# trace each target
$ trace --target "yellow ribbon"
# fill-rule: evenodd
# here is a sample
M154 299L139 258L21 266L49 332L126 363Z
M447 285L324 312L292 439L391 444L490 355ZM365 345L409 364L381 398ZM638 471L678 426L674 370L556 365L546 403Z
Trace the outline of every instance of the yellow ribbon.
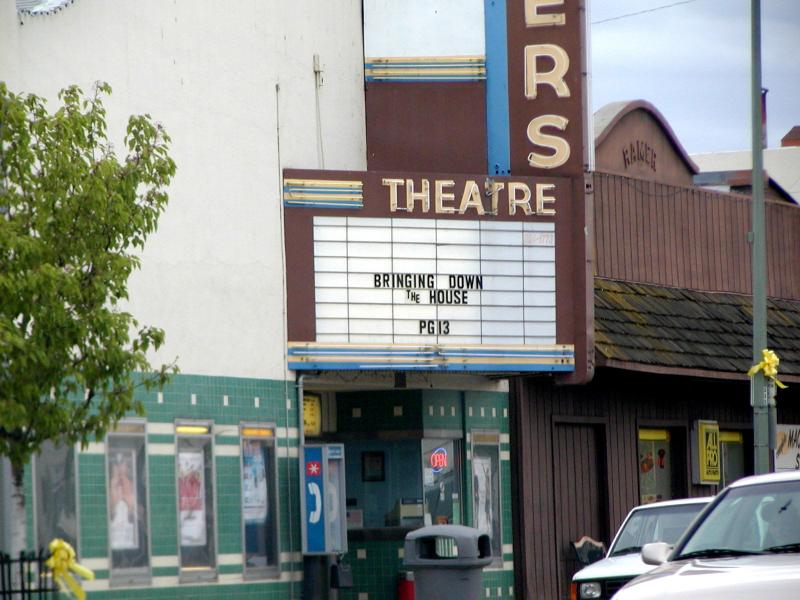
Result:
M774 381L775 384L782 389L788 387L777 379L778 367L780 361L777 355L774 351L765 348L762 352L762 361L750 368L747 375L753 377L758 371L763 371L764 376Z
M52 571L53 577L62 591L71 591L78 600L85 600L86 595L79 582L71 574L75 573L84 579L89 580L94 579L94 572L76 562L76 554L71 545L62 539L55 539L48 545L51 555L45 564Z

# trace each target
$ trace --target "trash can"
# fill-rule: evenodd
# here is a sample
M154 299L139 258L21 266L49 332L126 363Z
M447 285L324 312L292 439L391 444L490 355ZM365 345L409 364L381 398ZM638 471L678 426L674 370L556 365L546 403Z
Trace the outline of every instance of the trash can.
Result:
M404 566L411 569L414 573L416 600L479 600L482 596L482 569L492 562L490 537L476 529L460 525L434 525L416 530L406 535L404 547Z

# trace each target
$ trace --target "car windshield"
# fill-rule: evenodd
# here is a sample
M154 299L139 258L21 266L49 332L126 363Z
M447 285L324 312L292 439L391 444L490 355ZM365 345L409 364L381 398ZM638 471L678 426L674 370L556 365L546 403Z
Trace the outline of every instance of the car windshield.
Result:
M800 552L800 481L785 481L760 484L729 489L681 548L673 560L678 560L683 558L782 552Z
M614 544L609 552L609 556L638 552L644 544L655 542L665 542L673 545L695 517L706 504L700 503L642 508L634 511L624 524Z

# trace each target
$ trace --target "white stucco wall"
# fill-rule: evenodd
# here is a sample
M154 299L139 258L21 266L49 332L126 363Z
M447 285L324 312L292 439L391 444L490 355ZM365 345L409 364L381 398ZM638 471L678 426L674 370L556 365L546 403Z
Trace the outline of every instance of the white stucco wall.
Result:
M142 269L130 279L131 310L141 323L165 328L168 342L153 362L169 361L176 356L183 373L271 378L285 378L285 330L280 183L280 167L316 168L341 169L365 169L365 142L361 5L360 0L241 0L235 3L217 0L78 0L54 15L18 18L13 1L0 2L0 77L16 92L33 92L54 99L59 89L75 82L88 91L95 80L108 81L115 92L107 102L110 132L121 141L128 114L146 112L164 124L173 141L171 153L179 169L170 189L170 205L161 219L158 233L147 242ZM322 149L318 143L313 54L319 54L323 81L318 93Z

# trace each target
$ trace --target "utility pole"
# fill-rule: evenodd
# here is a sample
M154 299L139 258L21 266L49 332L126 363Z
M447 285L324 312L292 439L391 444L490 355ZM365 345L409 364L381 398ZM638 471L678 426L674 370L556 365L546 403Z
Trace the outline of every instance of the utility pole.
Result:
M763 144L761 50L761 14L760 0L751 0L751 99L752 121L752 228L749 236L751 245L753 337L753 364L761 363L761 353L767 346L766 278L767 274L766 253L763 166ZM774 444L774 428L771 424L775 417L775 385L765 377L762 369L751 376L751 404L753 408L754 448L754 469L756 474L770 472L770 452Z

